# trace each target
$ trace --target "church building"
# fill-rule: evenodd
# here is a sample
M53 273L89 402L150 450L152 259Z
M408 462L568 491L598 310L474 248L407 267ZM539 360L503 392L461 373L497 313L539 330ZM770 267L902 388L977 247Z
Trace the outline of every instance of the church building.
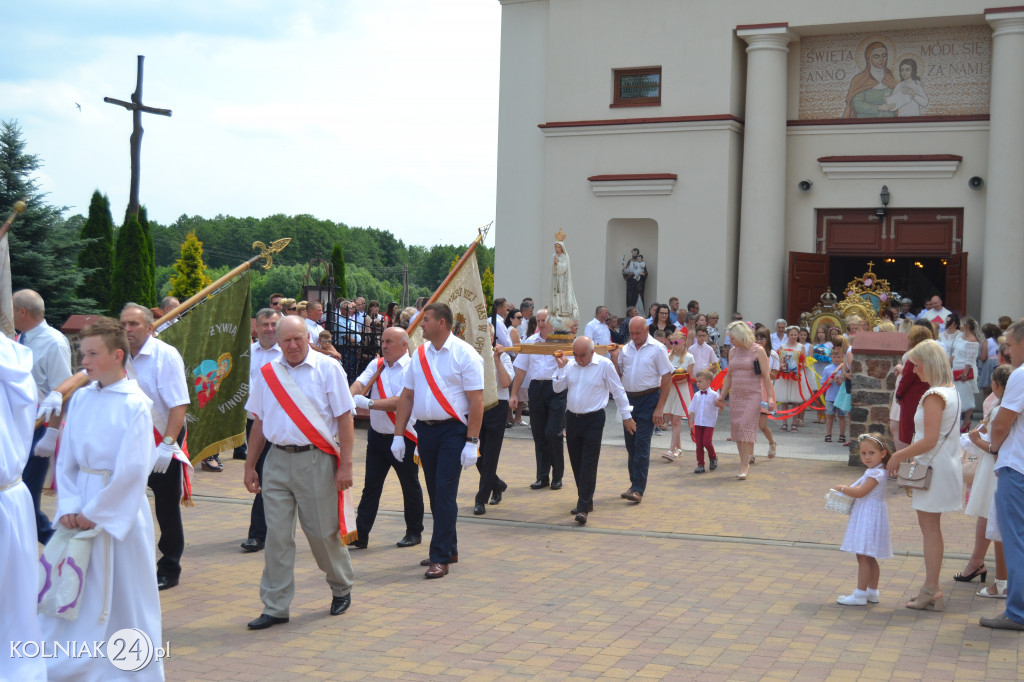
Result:
M624 273L638 248L647 272L643 302L698 299L703 312L718 311L726 323L734 311L769 324L779 316L795 322L829 287L841 297L845 284L869 267L917 307L937 293L948 309L986 321L1024 314L1024 7L989 7L977 0L926 0L823 2L816 0L499 0L502 6L495 292L512 300L533 295L539 307L549 302L554 234L563 230L583 325L600 303L621 316L627 306Z

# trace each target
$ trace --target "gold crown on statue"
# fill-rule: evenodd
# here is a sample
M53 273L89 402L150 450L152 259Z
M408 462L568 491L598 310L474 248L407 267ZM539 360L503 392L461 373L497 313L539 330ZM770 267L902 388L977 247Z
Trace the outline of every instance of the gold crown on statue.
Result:
M559 231L555 233L555 240L560 242L564 241L567 235L560 228Z

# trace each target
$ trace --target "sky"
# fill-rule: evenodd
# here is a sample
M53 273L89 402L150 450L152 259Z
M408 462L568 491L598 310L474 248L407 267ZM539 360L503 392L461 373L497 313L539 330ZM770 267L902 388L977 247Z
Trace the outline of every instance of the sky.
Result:
M389 230L408 244L468 243L495 214L500 5L497 0L35 0L10 4L5 11L4 48L0 54L0 120L17 120L29 150L44 163L36 177L51 203L85 215L94 189L109 195L115 222L128 204L132 113L102 100L106 96L129 101L136 84L137 55L144 55L143 104L174 111L171 118L144 113L140 197L151 219L166 225L182 215L260 217L275 214L306 214L351 225Z

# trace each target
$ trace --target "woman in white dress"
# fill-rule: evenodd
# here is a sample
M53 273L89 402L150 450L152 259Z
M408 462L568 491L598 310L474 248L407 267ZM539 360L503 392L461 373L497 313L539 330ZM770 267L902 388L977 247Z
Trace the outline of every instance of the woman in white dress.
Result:
M953 385L951 372L945 349L937 341L927 340L914 347L907 358L914 363L914 372L932 387L922 397L915 415L915 433L913 443L893 454L888 465L889 475L897 475L900 463L915 458L920 466L930 466L932 470L931 481L928 490L913 490L912 508L916 510L922 534L926 574L925 583L916 597L907 602L906 607L917 610L925 609L942 610L944 602L939 580L944 548L940 522L942 512L960 511L963 506L963 485L959 441L954 435L957 431L960 409L958 392Z
M151 403L133 379L127 379L123 364L130 348L119 323L109 318L100 318L82 332L81 349L83 364L93 382L75 393L67 407L57 463L57 517L62 528L85 530L101 528L92 545L76 620L40 613L40 622L44 641L65 642L111 641L120 629L138 629L147 635L154 648L162 646L161 608L153 565L155 553L153 520L146 494L147 479L155 463ZM118 669L109 659L85 657L73 658L62 656L47 659L49 680L104 681L116 679L137 680L164 680L163 661L157 657L147 664L133 651L125 650L126 660L142 667L136 671Z
M960 333L950 342L950 360L953 373L954 382L960 397L963 412L961 429L964 433L969 430L972 415L975 404L975 395L978 391L978 374L977 359L979 355L981 346L977 322L973 318L965 317L960 321Z
M552 263L551 308L552 321L556 332L569 331L573 321L579 321L579 312L572 284L570 259L562 241L555 241Z

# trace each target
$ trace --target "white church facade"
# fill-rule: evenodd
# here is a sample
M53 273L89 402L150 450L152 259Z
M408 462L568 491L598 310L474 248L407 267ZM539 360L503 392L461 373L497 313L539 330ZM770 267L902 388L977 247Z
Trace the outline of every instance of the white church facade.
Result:
M513 300L532 295L540 306L548 299L554 233L564 229L582 318L602 303L621 315L627 303L622 260L639 248L648 271L644 302L699 299L702 310L770 322L778 316L797 319L829 286L837 293L872 262L876 273L917 304L937 292L949 309L987 321L1024 314L1024 7L993 8L975 0L923 0L836 2L813 0L502 0L495 293Z

